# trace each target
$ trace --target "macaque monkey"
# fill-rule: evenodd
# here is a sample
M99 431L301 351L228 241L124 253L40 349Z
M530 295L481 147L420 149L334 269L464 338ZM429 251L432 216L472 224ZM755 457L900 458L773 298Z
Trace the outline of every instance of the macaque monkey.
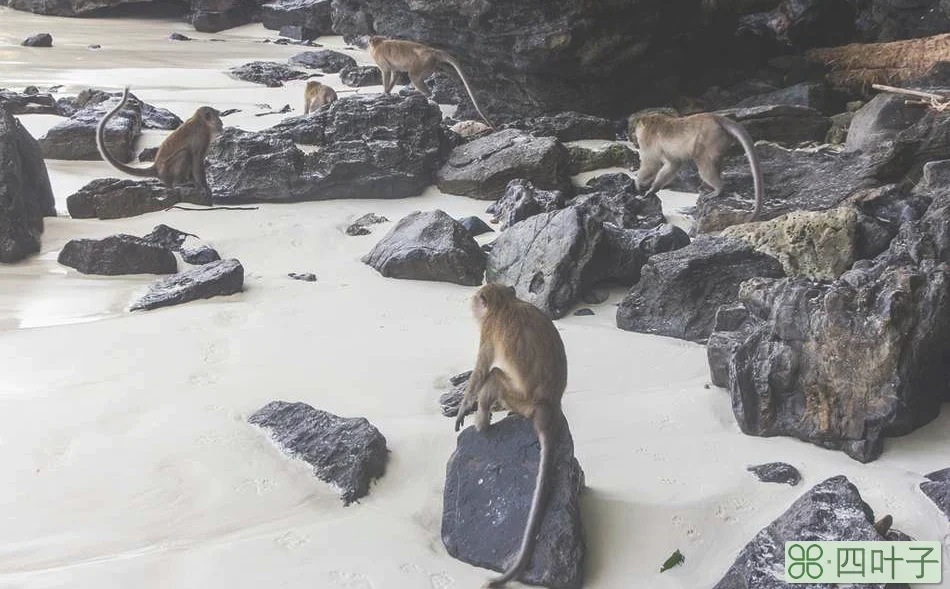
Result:
M478 409L474 427L482 432L490 425L492 405L498 400L508 409L532 421L540 446L540 459L535 489L519 552L514 562L502 576L489 582L488 587L500 587L519 576L530 561L550 486L553 453L564 419L560 404L567 382L567 361L562 339L552 321L532 304L518 299L512 287L496 284L487 284L478 290L472 300L473 313L482 326L476 365L469 380L455 423L456 432L463 425L466 411L477 401Z
M337 100L337 94L333 88L318 81L311 80L307 82L304 94L305 102L304 109L304 113L307 114L320 108Z
M734 138L741 143L752 170L755 194L755 205L750 220L755 221L761 212L764 198L764 188L760 164L754 149L753 140L741 125L723 116L709 113L702 113L681 117L675 117L664 113L653 112L630 118L629 139L635 140L640 151L640 167L635 180L637 189L641 191L649 184L648 193L655 193L669 184L683 164L690 160L695 161L701 180L714 190L708 195L714 199L722 193L721 160Z
M129 88L126 86L120 103L103 117L97 128L96 136L98 149L104 160L120 171L136 177L156 177L166 186L171 187L192 182L211 200L211 190L206 181L204 160L210 143L223 129L223 124L217 110L206 106L198 108L192 116L164 139L157 152L153 164L145 168L138 168L124 164L116 159L108 150L105 144L105 128L111 118L124 107L129 97Z
M425 83L425 78L432 74L441 63L451 65L457 72L477 112L489 127L495 128L482 112L478 105L467 80L457 60L445 51L432 48L422 44L410 41L389 39L381 36L371 36L368 41L369 53L381 71L385 93L389 95L395 82L395 72L407 72L414 87L427 97L431 96L431 92Z

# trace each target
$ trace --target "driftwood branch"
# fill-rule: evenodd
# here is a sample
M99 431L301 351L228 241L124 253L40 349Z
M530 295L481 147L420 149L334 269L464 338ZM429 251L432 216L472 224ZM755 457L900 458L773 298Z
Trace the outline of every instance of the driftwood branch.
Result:
M905 100L905 104L916 106L926 106L941 112L950 109L950 97L944 95L916 90L900 88L881 84L873 84L872 88L886 92L914 97L914 100Z

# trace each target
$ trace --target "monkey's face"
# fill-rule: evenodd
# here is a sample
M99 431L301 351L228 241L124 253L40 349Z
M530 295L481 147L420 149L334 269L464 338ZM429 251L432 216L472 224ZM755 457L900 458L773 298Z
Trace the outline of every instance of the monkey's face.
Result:
M214 133L220 133L223 129L223 123L218 112L214 109L210 107L201 107L198 112L198 115Z
M473 297L472 302L473 313L478 320L483 319L486 314L492 309L497 308L516 299L516 292L513 287L501 284L494 283L490 283L481 287Z

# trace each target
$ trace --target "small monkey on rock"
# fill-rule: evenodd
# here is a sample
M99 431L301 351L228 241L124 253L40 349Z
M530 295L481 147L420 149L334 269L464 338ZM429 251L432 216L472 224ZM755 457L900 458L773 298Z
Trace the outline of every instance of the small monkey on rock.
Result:
M764 185L760 164L754 149L754 141L740 124L720 115L703 113L680 117L658 112L652 112L631 118L628 136L635 141L640 152L640 167L635 180L638 191L650 184L648 193L655 193L669 184L675 177L682 165L691 160L695 162L702 181L714 190L709 196L715 198L722 193L721 161L731 144L733 138L739 141L743 148L752 170L755 194L755 205L750 220L755 221L761 212L764 199Z
M432 74L440 64L448 64L456 70L476 110L489 127L495 128L480 109L467 80L457 60L447 52L429 47L412 41L389 39L382 36L374 35L369 38L368 43L369 53L381 71L385 93L389 95L395 82L395 72L407 72L414 87L427 97L431 96L431 92L425 83L425 78Z
M304 113L307 114L320 108L337 100L337 94L333 88L318 81L311 80L307 82L304 94L305 102L304 109Z
M165 186L171 187L192 182L198 189L202 190L210 202L211 192L206 180L204 160L210 143L223 130L223 123L217 110L207 106L199 107L192 116L164 139L157 152L153 164L143 169L127 165L117 160L108 150L105 144L105 128L109 120L128 102L130 89L126 86L121 100L118 105L105 115L97 127L96 137L98 150L105 161L120 171L133 176L158 178Z
M498 400L509 410L531 420L540 444L540 460L535 489L519 552L515 560L503 575L489 583L488 587L499 587L517 578L530 562L550 487L553 451L564 422L561 403L567 380L567 363L565 349L559 333L550 318L530 303L518 299L513 288L499 284L486 284L477 291L472 300L473 313L482 326L476 365L469 380L455 423L456 432L463 426L466 411L476 402L479 407L474 427L482 432L490 425L492 405Z

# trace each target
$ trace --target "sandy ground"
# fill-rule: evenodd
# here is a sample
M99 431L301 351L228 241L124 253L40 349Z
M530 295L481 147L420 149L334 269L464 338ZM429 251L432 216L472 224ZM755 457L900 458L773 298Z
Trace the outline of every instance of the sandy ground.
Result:
M453 215L482 214L487 203L431 191L399 201L344 201L262 206L257 211L165 212L116 221L49 219L40 256L0 272L0 588L340 587L350 589L479 587L491 574L448 557L440 541L441 494L446 461L456 445L451 420L441 416L436 400L449 376L472 367L477 333L466 303L474 289L446 284L384 279L359 260L392 225L378 226L371 236L347 237L341 229L356 216L374 211L394 221L411 211L440 208ZM558 322L571 360L565 407L589 487L582 504L589 550L587 588L696 588L714 585L745 543L811 485L836 474L847 474L878 513L894 513L895 526L921 539L946 539L948 523L917 489L921 474L950 465L950 415L909 436L888 442L884 456L869 466L794 440L746 438L735 425L727 392L710 387L703 346L618 330L613 322L618 291L590 317L568 317ZM273 90L233 80L223 70L253 59L283 59L301 49L259 43L274 34L255 25L209 36L173 20L73 20L34 16L0 8L0 87L65 85L64 94L91 85L116 89L129 82L138 96L188 117L198 104L245 109L225 122L253 130L275 123L280 116L254 117L257 102L300 109L301 81ZM57 252L69 238L144 233L160 222L197 234L247 268L245 293L131 315L124 310L150 277L86 277L55 263ZM344 416L366 416L385 434L392 453L387 473L361 503L345 508L331 488L311 476L305 464L285 458L261 431L246 424L247 415L273 399L303 401ZM92 178L116 175L101 162L48 162L59 210L65 211L65 197ZM744 467L775 459L799 465L806 480L797 488L757 483ZM54 34L54 49L21 49L18 41L41 30ZM677 548L687 557L685 565L659 575L660 564ZM54 117L29 116L23 122L39 137L55 121ZM670 194L664 198L670 212L689 203L691 196ZM286 272L315 272L318 283L293 282ZM167 41L174 30L197 38L189 43ZM148 134L142 145L160 142L161 134Z

